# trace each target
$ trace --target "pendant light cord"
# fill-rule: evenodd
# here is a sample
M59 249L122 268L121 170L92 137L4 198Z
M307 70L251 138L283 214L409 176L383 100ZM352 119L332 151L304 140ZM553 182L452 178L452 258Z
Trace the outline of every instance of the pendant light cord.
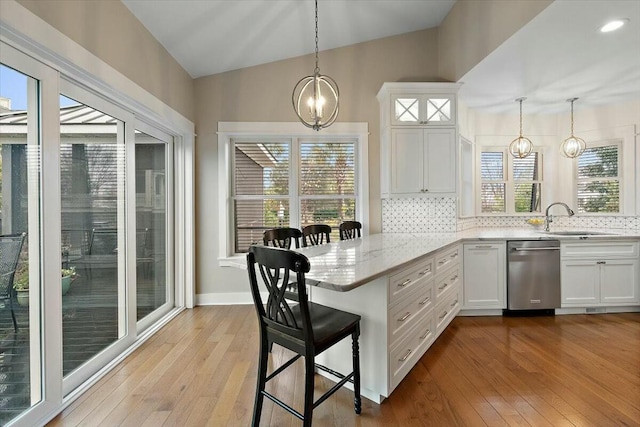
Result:
M316 0L315 3L315 68L314 72L315 74L319 74L318 56L318 1Z

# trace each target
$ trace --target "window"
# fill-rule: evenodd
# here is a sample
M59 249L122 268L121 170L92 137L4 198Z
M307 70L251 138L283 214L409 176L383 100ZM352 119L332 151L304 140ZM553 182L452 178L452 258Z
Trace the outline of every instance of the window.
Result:
M338 240L338 225L344 220L355 220L356 204L355 181L355 141L329 140L322 138L312 140L293 138L285 141L267 142L233 141L234 164L233 189L233 200L234 253L246 252L251 244L261 241L265 230L276 227L301 227L316 223L328 224L335 229L334 240Z
M261 242L265 230L277 227L291 227L298 228L317 223L329 224L333 230L331 241L339 241L338 225L344 220L356 220L363 223L363 233L368 232L368 125L364 123L337 123L319 133L302 127L297 123L220 122L218 126L219 205L220 265L237 265L237 261L227 258L247 251L251 244Z
M595 213L599 212L612 213L621 213L620 205L621 185L620 174L621 142L594 145L591 144L577 160L576 175L577 207L579 213Z
M535 151L525 158L512 158L504 148L483 147L480 153L480 191L479 193L481 214L507 214L541 212L542 181L542 155L539 151Z

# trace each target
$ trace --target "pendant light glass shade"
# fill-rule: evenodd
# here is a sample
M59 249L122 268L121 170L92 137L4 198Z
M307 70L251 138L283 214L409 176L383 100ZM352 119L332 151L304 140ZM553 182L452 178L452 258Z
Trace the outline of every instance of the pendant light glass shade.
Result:
M294 88L292 95L292 99L293 107L300 121L306 126L318 131L329 126L334 123L338 115L339 107L339 90L337 84L331 77L320 74L318 62L318 2L315 0L315 65L314 74L300 79Z
M522 127L522 102L527 99L524 97L514 100L520 103L520 136L512 141L509 146L509 150L512 156L516 158L524 158L528 156L532 151L533 147L533 143L527 138L523 136Z
M567 102L571 102L571 136L564 140L561 145L561 154L566 157L571 158L575 158L581 155L585 151L586 147L586 143L583 139L579 138L574 135L574 122L573 103L579 98L572 98L567 100Z

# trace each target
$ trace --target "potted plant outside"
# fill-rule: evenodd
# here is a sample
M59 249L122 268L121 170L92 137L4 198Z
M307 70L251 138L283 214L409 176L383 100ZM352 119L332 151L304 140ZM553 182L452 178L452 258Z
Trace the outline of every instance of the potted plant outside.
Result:
M62 295L65 295L68 291L73 281L77 276L75 267L71 267L66 269L65 268L61 269L62 285Z
M15 273L13 287L16 292L16 297L17 301L20 306L29 306L29 281L28 266L24 267L23 264L23 268L19 268Z
M16 272L13 287L16 292L16 298L19 305L24 306L29 306L29 272L27 263L25 263ZM62 295L65 295L68 291L72 283L77 276L75 267L71 267L66 269L61 269L61 289Z

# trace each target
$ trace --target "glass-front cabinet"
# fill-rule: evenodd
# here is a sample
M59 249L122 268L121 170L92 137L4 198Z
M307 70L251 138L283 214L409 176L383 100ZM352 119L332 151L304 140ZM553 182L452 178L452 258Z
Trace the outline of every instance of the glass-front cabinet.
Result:
M455 94L393 94L391 97L391 126L398 126L413 125L422 126L452 126L456 124Z

